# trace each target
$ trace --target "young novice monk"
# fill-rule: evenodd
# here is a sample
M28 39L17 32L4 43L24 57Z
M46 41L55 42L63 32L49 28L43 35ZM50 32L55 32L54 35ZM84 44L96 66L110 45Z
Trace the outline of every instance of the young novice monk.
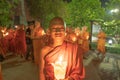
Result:
M65 38L65 31L64 22L62 18L58 17L54 17L50 22L49 26L50 30L50 34L53 40L50 45L44 47L41 52L40 55L40 59L39 63L40 62L39 66L40 72L39 77L41 78L38 80L83 80L84 76L83 59L83 49L80 47L75 43L66 42L64 38Z

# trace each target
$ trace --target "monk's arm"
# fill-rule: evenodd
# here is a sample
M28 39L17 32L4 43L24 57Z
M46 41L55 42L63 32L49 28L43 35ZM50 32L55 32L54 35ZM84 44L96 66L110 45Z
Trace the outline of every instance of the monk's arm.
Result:
M83 80L85 76L85 73L83 65L83 50L81 50L80 46L77 52L74 56L72 67L73 65L73 67L71 71L71 73L68 80Z

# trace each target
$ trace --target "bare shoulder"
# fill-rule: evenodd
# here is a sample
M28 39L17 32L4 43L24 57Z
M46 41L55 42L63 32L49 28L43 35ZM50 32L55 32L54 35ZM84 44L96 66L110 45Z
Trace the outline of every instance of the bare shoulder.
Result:
M51 49L52 48L48 46L44 46L46 47L43 47L41 51L41 55L46 55Z

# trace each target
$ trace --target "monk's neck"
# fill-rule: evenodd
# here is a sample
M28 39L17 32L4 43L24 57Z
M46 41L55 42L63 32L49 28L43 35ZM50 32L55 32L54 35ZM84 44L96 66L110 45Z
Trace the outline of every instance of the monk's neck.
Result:
M63 44L63 41L54 41L53 46L54 47L58 46Z

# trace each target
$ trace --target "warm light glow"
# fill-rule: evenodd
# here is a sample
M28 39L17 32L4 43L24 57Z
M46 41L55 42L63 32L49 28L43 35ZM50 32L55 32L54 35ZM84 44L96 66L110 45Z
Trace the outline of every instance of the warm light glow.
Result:
M16 28L18 28L17 24L15 27Z
M6 32L4 31L6 30L1 30L2 33Z
M76 33L77 37L79 34L80 33Z
M54 68L54 74L57 80L64 79L65 77L66 70L67 62L63 60L63 56L61 54L58 58L58 60L54 63L52 63L52 64Z
M115 9L111 10L111 13L114 13L119 12L119 9Z
M43 35L47 34L43 31L45 30L42 30L42 35Z
M4 37L10 34L7 32L3 34Z
M77 40L76 36L75 38L74 36L72 40L75 42Z
M86 39L89 39L89 36L87 36Z

